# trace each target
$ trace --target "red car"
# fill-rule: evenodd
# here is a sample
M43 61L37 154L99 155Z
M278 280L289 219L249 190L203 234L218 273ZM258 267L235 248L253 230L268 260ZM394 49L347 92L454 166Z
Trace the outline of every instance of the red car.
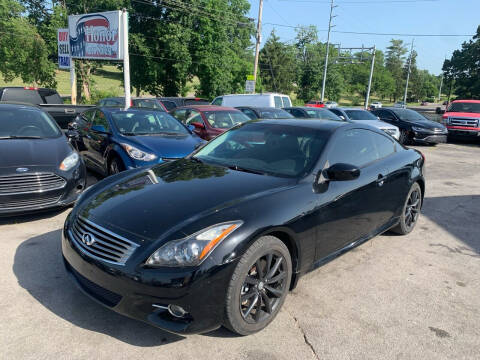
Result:
M455 100L449 104L446 111L443 115L443 122L446 126L448 130L448 134L449 138L456 137L462 137L474 139L480 139L480 100Z
M194 132L200 137L208 141L236 125L251 120L242 112L234 108L211 105L197 105L193 106L185 106L176 108L169 113L189 127L189 125L194 126Z
M325 105L322 101L318 101L312 100L305 104L306 107L311 107L324 108L325 106Z

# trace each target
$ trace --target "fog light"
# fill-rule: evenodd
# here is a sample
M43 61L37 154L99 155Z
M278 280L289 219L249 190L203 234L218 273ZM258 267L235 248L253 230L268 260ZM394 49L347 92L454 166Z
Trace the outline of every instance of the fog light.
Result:
M183 318L187 313L183 308L177 305L173 305L172 304L168 305L168 310L171 315L178 318Z

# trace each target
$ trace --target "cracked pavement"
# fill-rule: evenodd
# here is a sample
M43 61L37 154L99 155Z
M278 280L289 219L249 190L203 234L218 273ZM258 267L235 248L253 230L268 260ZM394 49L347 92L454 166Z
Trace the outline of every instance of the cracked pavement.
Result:
M45 359L81 359L85 358L112 359L153 358L158 359L358 359L476 359L480 353L480 254L480 146L459 143L416 147L425 154L427 163L427 192L422 215L414 232L404 237L387 234L377 237L306 275L289 295L278 317L263 332L247 337L237 337L222 328L209 334L180 337L121 316L100 306L80 293L71 283L64 271L60 255L60 229L69 210L0 221L0 282L2 289L0 300L0 358Z

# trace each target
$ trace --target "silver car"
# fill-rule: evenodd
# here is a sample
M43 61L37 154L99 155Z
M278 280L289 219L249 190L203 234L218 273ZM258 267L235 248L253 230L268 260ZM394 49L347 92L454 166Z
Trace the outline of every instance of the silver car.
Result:
M399 128L391 124L382 121L377 117L370 112L369 111L357 108L333 108L329 110L343 119L349 121L355 122L359 122L378 128L382 130L393 137L398 140L400 136Z

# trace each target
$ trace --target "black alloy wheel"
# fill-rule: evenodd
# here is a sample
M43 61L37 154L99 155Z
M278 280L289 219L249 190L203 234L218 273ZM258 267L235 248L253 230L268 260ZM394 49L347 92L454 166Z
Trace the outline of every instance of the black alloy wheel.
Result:
M418 183L412 184L412 186L408 194L406 202L404 206L403 212L400 218L399 224L391 230L397 233L403 235L407 234L411 232L415 226L418 220L420 214L422 202L422 192L420 187Z
M292 271L291 257L288 249L282 241L272 236L266 236L258 239L245 253L239 261L233 274L228 290L227 288L225 326L235 333L242 335L248 335L263 329L275 318L284 302L290 286Z
M117 174L124 170L124 168L123 164L120 159L116 156L111 159L111 160L108 167L108 171L109 175L112 175Z
M400 130L399 142L404 145L408 145L409 143L408 132L405 130Z

